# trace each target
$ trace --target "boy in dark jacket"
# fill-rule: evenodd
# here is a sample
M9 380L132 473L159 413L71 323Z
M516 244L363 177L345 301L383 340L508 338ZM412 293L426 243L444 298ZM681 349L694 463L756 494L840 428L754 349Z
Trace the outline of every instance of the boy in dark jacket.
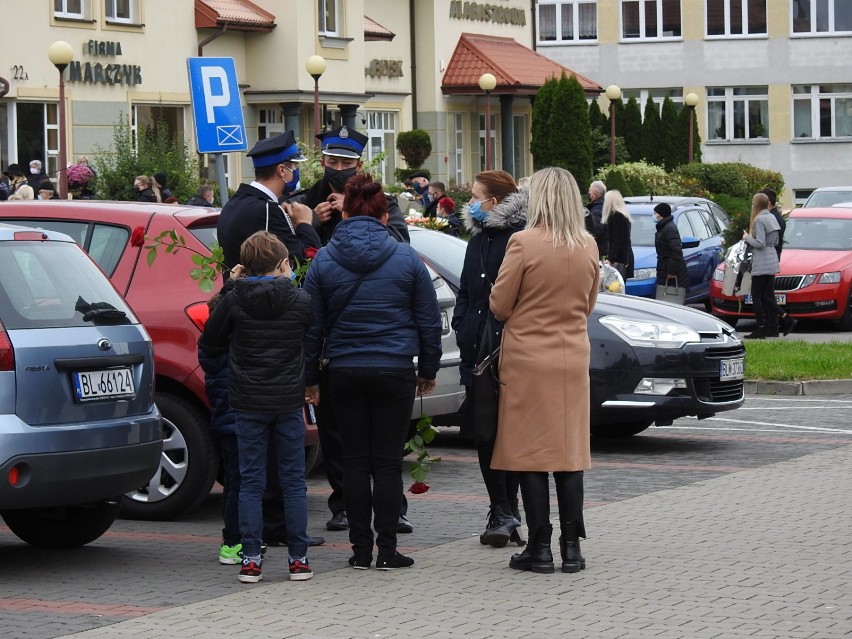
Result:
M312 320L310 297L287 280L293 277L286 247L274 234L259 230L241 245L240 264L231 269L231 277L237 280L216 306L207 322L200 344L203 349L229 346L230 377L228 387L229 404L236 414L236 431L240 472L239 515L243 557L239 578L244 584L261 581L262 499L266 483L267 445L270 431L276 442L279 483L282 489L287 528L290 580L306 580L313 576L307 557L307 501L304 474L304 362L303 337Z

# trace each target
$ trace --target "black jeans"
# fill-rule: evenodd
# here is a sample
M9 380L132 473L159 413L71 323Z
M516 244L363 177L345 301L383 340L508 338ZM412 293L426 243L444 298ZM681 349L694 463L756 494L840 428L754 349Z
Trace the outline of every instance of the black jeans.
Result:
M331 398L331 393L329 381L329 373L327 369L320 374L320 402L316 407L317 428L323 457L323 466L332 491L328 499L328 506L333 516L345 509L343 494L343 479L344 475L343 460L343 436L340 426L337 421L330 401L323 402L322 398Z
M489 496L491 507L498 506L507 514L517 511L518 501L519 478L516 472L492 469L491 464L495 443L495 439L489 440L477 440L476 445L480 469Z
M777 330L778 322L778 318L785 314L782 308L776 303L774 286L775 284L775 275L760 275L752 277L751 289L754 309L757 326L772 332Z
M337 422L343 424L344 498L350 527L349 536L355 554L372 554L373 534L370 523L373 516L376 533L376 544L381 555L393 555L397 546L397 527L402 499L402 456L416 393L416 375L413 368L348 368L330 370L331 402Z

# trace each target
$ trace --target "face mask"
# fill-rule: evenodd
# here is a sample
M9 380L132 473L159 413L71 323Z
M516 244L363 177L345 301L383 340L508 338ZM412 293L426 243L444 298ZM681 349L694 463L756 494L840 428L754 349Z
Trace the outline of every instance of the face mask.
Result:
M293 192L297 190L300 176L298 167L297 169L293 169L291 176L291 180L285 183L285 193Z
M31 174L36 175L40 173L39 169L34 168L30 168L30 170Z
M295 281L297 277L297 276L295 272L291 270L289 277L290 281L296 282Z
M420 184L414 184L414 188L415 190L418 194L422 194L428 190L428 186L427 186Z
M333 169L329 167L325 167L324 173L329 183L335 191L342 192L344 189L346 182L357 173L357 167L340 170Z
M475 201L469 205L469 212L471 217L476 220L482 222L486 219L487 215L487 211L482 210L481 206L482 202L480 201Z

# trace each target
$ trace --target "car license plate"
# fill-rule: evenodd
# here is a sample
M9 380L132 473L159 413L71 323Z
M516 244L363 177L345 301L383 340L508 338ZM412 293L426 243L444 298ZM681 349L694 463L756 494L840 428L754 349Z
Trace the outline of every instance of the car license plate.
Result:
M442 311L441 315L442 323L442 333L448 333L450 329L450 323L449 325L448 315L446 311Z
M775 293L776 302L780 305L786 305L786 293ZM753 304L751 293L745 295L744 303L749 304Z
M80 402L106 400L129 399L135 397L135 385L130 367L80 372L73 372L76 399Z
M736 380L744 378L744 358L739 358L737 359L724 360L720 362L720 381Z

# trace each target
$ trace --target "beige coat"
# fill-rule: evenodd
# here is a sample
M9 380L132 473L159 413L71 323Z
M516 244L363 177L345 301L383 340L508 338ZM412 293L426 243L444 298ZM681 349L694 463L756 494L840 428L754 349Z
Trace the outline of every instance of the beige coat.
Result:
M540 228L517 232L509 241L506 254L490 297L490 308L497 318L505 321L499 365L501 387L497 436L492 461L492 468L517 471L576 471L590 468L590 402L589 373L590 347L587 332L587 318L593 309L598 294L599 278L598 248L592 236L585 237L585 246L569 249L565 246L555 247Z

